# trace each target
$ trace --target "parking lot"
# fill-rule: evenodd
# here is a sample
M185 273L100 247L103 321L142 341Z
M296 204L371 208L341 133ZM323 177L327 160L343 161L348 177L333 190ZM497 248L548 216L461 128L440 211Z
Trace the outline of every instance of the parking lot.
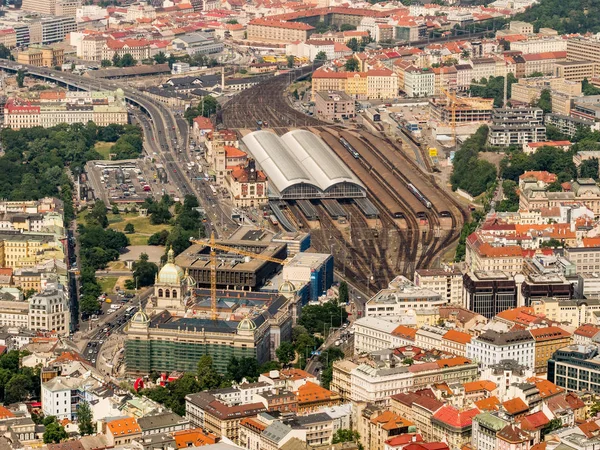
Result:
M140 159L131 161L117 161L110 163L105 161L88 163L89 184L97 198L104 200L106 204L113 203L141 203L148 197L162 195L161 190L158 186L156 172L152 170L152 165L150 161Z

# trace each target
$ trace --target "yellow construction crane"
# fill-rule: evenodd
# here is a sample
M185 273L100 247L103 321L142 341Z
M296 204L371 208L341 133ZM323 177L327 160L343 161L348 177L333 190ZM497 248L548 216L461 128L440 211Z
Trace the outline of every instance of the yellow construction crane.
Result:
M213 231L209 241L199 240L190 238L190 241L196 244L204 245L210 247L210 266L211 274L210 278L211 290L211 316L212 320L217 320L217 302L216 287L217 257L216 250L220 250L265 261L277 263L282 265L286 264L286 260L271 257L219 244L215 242L214 232Z

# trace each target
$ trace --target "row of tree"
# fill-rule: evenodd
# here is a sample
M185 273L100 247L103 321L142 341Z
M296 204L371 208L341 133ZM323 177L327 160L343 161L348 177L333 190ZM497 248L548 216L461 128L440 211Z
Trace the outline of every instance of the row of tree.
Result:
M81 264L80 277L81 288L80 289L81 297L79 301L79 310L84 317L97 313L100 309L100 304L97 298L102 294L102 289L95 276L96 270L105 268L110 261L118 260L120 250L129 244L128 238L124 233L107 228L109 224L106 206L102 200L97 200L85 216L85 224L78 224L78 236L80 247L80 260Z

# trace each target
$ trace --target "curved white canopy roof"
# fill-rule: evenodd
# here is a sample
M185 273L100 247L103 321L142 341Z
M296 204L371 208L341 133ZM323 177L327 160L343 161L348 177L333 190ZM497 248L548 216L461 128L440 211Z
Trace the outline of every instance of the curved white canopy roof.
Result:
M246 135L242 140L251 154L266 174L274 188L280 193L292 186L303 183L312 185L323 192L340 183L351 183L365 189L358 179L343 162L327 145L321 138L306 130L293 130L280 137L268 131L259 130Z

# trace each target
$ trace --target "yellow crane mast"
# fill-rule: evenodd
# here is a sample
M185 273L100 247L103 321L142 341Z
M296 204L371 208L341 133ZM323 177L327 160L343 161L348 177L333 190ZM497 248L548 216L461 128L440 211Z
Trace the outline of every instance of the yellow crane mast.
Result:
M212 320L217 320L217 304L216 285L217 259L216 250L221 250L227 252L234 253L264 261L277 263L283 265L287 262L284 260L250 252L232 247L226 246L215 242L214 231L211 235L210 240L207 241L190 238L190 241L196 244L204 245L210 247L210 267L211 273L210 277L211 299L211 316Z

